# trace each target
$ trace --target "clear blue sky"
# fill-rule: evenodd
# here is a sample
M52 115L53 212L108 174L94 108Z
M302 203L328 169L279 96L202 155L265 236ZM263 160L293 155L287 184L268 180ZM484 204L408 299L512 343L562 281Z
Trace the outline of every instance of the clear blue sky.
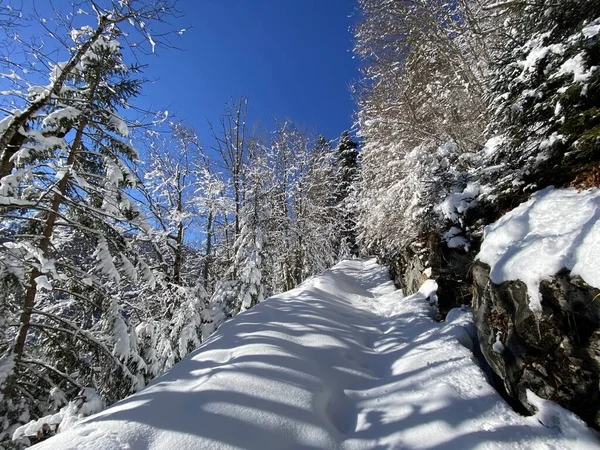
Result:
M196 128L204 145L210 141L207 119L217 123L227 100L241 96L249 98L250 120L270 127L273 118L282 119L290 118L299 126L333 140L353 124L354 101L348 87L358 77L357 62L352 53L353 37L350 29L355 20L356 0L179 0L180 17L172 20L171 29L189 28L175 43L181 50L157 48L155 55L143 56L140 62L148 65L143 76L156 81L145 85L142 97L133 101L137 106L159 110L166 109ZM53 5L61 16L70 10L70 0L16 0L26 15L33 14L33 8L51 24L54 16ZM19 32L24 39L41 38L44 32L39 24L34 21ZM63 60L67 57L63 48L56 60ZM89 22L89 16L78 16L82 20Z
M183 51L157 49L158 56L148 59L149 67L145 72L147 76L158 79L153 85L146 86L144 101L156 108L168 107L197 128L204 142L207 137L206 119L217 121L226 101L231 97L245 96L249 98L250 120L270 124L272 118L288 118L311 131L324 134L331 140L352 126L354 105L349 89L350 83L358 77L356 60L352 58L352 34L349 29L354 21L355 0L179 0L183 16L177 20L177 27L192 26L177 43Z

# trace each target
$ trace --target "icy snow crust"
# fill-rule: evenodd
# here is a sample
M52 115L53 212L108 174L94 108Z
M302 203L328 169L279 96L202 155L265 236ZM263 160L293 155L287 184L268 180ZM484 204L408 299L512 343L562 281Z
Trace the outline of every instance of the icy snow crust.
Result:
M496 284L511 280L521 280L527 286L531 309L536 313L541 313L541 296L539 290L540 281L551 277L564 269L570 269L572 274L581 276L585 282L594 287L600 288L600 189L592 189L580 192L575 189L558 189L548 188L534 194L530 200L520 205L486 228L480 251L476 258L491 267L490 277L492 282Z
M428 300L437 288L434 282L428 280L418 294L402 299L402 293L394 288L385 269L371 260L345 261L284 294L275 296L224 324L205 344L145 389L34 448L40 449L205 449L460 449L598 449L598 442L579 420L560 409L545 406L544 413L551 423L544 427L536 417L523 418L511 410L488 383L484 374L475 363L471 352L473 327L469 311L453 310L444 325L431 320L432 308Z

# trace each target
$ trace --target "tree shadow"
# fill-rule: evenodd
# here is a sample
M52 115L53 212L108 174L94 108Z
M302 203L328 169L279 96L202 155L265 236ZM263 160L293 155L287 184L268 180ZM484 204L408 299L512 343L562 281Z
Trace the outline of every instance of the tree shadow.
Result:
M443 449L471 448L486 442L505 444L531 440L535 433L526 425L495 425L489 434L466 425L493 417L498 408L507 407L491 388L483 394L464 392L464 374L468 373L474 383L486 383L484 374L472 363L470 353L453 340L453 335L429 318L427 302L424 296L413 296L414 308L386 319L353 304L345 293L347 289L363 291L382 281L379 272L353 283L333 270L329 274L332 278L271 299L227 322L198 349L142 391L83 421L81 425L48 441L57 443L44 448L76 448L79 439L94 439L95 448L120 448L107 445L118 438L133 450L162 445L166 448L241 448L251 450L287 449L406 448L405 437L435 423L455 430L452 438L442 443L434 440L430 446L420 448ZM326 288L340 278L346 287L338 290ZM89 430L110 430L106 436L94 434ZM435 397L431 391L436 389L448 389Z

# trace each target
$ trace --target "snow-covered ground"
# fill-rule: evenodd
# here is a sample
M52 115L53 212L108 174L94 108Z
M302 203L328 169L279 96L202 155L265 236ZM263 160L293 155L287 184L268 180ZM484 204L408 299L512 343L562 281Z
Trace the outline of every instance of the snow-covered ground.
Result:
M429 300L436 284L428 280L418 294L404 298L389 280L386 269L369 260L345 261L289 292L271 298L223 325L207 342L147 388L36 447L36 449L178 449L248 449L252 450L285 449L586 449L600 448L594 435L579 420L555 405L531 395L530 399L542 409L537 417L520 417L496 394L471 354L473 328L469 312L453 310L444 324L432 321Z

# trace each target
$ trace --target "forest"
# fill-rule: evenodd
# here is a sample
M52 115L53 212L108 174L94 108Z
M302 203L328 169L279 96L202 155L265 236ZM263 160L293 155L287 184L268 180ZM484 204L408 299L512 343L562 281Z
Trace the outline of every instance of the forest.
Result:
M163 110L145 110L135 104L147 85L138 56L162 48L175 50L178 31L169 26L186 3L173 0L74 1L69 12L51 26L23 3L0 0L0 334L0 448L23 448L23 443L12 442L12 432L24 423L64 411L63 423L94 413L139 390L187 356L227 320L259 304L263 299L289 290L340 261L360 256L373 256L405 273L414 255L423 262L424 275L443 278L447 263L434 264L438 247L458 253L470 268L482 243L485 227L547 186L589 190L599 186L600 78L600 3L596 0L505 0L412 1L356 0L353 53L360 59L360 75L349 92L356 100L356 128L339 136L314 135L284 117L264 126L253 122L251 98L224 98L224 110L214 112L210 138L203 142L192 126ZM45 28L45 36L64 58L18 36L31 21ZM457 298L472 287L456 287L451 304L469 303ZM589 424L598 426L599 415L584 418ZM396 280L409 293L412 281ZM597 367L588 382L599 379Z

